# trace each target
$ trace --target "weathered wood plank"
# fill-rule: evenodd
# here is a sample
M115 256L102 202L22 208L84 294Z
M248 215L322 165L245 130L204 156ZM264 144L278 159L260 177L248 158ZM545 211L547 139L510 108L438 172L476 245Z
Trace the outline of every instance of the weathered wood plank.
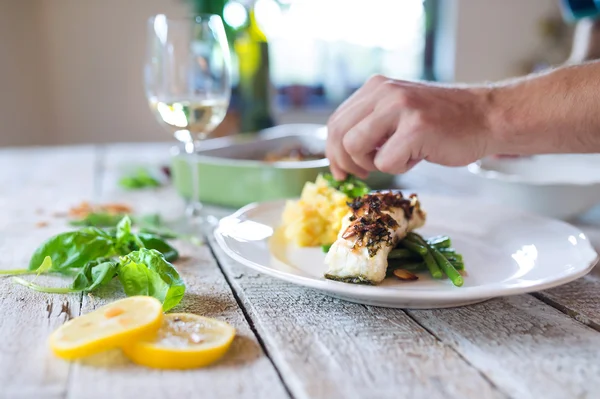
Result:
M596 267L589 275L569 284L553 289L533 294L539 299L581 322L595 329L600 331L600 267ZM425 163L418 166L412 171L399 179L400 185L410 191L421 193L479 197L483 199L488 195L479 183L479 178L472 176L463 168L448 168ZM600 252L600 205L575 220L570 222L585 233L596 250Z
M597 390L600 385L600 363L598 359L600 336L597 332L567 317L559 311L528 295L495 300L468 307L453 309L408 311L411 316L445 343L453 348L503 391L516 398L597 398Z
M104 354L77 364L73 369L69 387L68 398L128 398L132 396L150 398L181 397L224 398L228 397L243 398L281 398L289 397L272 364L261 348L207 246L196 246L186 242L179 242L177 246L183 258L176 264L187 285L187 292L182 303L172 311L183 311L226 320L236 328L238 334L231 349L222 361L208 368L186 371L164 371L147 369L133 365L119 352ZM139 213L160 211L167 216L172 216L183 210L181 202L170 188L146 191L123 192L116 184L123 166L135 162L141 165L145 163L155 165L169 155L164 146L108 146L104 161L101 200L131 203ZM115 299L115 293L105 291L94 297L84 296L82 314L100 305Z
M549 290L536 293L535 296L550 305L558 309L579 321L599 331L600 331L600 266L596 266L590 274L571 283ZM596 249L600 252L600 206L590 212L577 222L577 226L582 229Z
M537 298L561 311L566 314L600 332L600 269L595 268L591 274L566 285L534 294Z
M254 322L284 380L296 398L491 398L504 397L503 393L499 391L451 349L439 342L401 310L370 307L345 302L253 272L227 257L211 239L217 258Z
M52 216L54 211L64 211L79 201L93 196L93 181L95 165L95 151L92 147L53 148L51 149L0 149L0 269L26 268L30 257L35 248L50 236L68 228L63 219ZM65 395L70 366L51 357L47 345L47 338L54 329L71 317L80 314L80 295L54 295L38 293L13 283L11 278L0 275L0 398L61 398ZM65 284L61 280L41 277L36 281L42 284ZM48 222L46 227L35 227L38 222Z

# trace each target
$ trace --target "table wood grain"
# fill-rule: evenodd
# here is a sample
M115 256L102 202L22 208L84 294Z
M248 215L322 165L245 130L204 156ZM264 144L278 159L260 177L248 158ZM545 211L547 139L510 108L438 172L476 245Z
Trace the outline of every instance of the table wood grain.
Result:
M186 297L174 311L186 311L229 321L239 332L229 353L216 365L192 371L159 371L133 365L117 350L69 364L52 356L47 347L47 337L59 324L124 295L115 284L91 295L58 295L39 293L14 284L10 277L0 277L0 398L221 398L597 398L600 384L600 279L597 271L566 285L543 292L497 299L464 308L433 310L404 310L372 307L346 302L254 272L227 257L209 237L203 245L182 240L175 243L183 258L175 263L187 284ZM47 237L70 228L61 213L84 200L96 202L125 202L141 213L160 211L165 217L175 217L183 211L183 203L170 186L150 191L122 191L117 183L123 171L140 166L168 164L170 144L117 144L113 145L0 149L0 269L25 268L33 250ZM398 180L398 186L410 192L475 197L491 201L464 169L421 165ZM600 250L600 211L596 210L575 222ZM39 276L42 284L66 284L62 279ZM232 210L212 207L208 211L221 218Z

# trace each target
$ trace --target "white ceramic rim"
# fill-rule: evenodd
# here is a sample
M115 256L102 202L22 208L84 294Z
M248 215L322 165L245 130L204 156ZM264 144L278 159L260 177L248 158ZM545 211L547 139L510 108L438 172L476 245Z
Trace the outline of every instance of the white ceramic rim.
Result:
M473 175L493 181L497 181L535 186L560 186L575 187L588 186L600 184L600 176L596 179L591 179L587 181L577 181L557 180L553 181L549 180L544 181L536 180L532 178L528 178L522 175L504 173L494 170L486 169L481 165L482 161L480 160L467 165L467 170Z
M595 258L584 268L574 273L555 278L547 278L536 283L517 287L507 287L500 284L491 284L475 287L464 287L440 291L427 291L409 290L405 291L378 286L371 286L357 285L323 279L319 280L287 273L253 262L239 255L230 249L225 241L222 231L222 226L220 222L213 234L218 245L227 255L238 262L259 272L296 284L323 291L351 297L359 296L382 300L393 298L399 300L434 300L457 301L471 301L484 300L497 297L523 294L540 291L558 286L575 280L589 273L600 260L600 256L590 244L591 249L596 253ZM249 204L231 215L221 219L222 220L238 218L245 213L254 208L271 204L275 205L283 201L280 200ZM510 210L518 214L526 214L528 217L574 227L566 222L516 210ZM589 242L586 234L579 232L584 237Z

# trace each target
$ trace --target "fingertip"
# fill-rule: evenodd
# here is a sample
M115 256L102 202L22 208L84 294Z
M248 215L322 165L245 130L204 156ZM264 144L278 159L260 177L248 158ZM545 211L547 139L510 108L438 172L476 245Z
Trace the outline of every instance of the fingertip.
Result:
M406 166L406 167L403 173L405 173L409 171L415 167L416 165L422 161L422 159L411 159Z
M375 166L380 172L389 173L389 169L385 158L381 151L379 151L376 155L373 161Z
M361 180L365 180L369 177L369 173L367 172L368 173L363 173L359 175L357 175Z
M333 163L331 163L330 166L330 170L333 176L336 180L344 180L347 176L347 174Z

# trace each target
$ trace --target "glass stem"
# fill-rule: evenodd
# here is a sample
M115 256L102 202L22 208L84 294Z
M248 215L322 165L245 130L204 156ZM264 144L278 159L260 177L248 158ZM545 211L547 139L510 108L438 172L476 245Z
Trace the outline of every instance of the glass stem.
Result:
M190 167L191 189L191 196L186 208L186 213L189 218L199 218L202 205L200 201L199 186L200 185L199 180L198 165L195 157L198 146L196 141L192 139L192 141L185 143L185 150L187 154L189 169Z

